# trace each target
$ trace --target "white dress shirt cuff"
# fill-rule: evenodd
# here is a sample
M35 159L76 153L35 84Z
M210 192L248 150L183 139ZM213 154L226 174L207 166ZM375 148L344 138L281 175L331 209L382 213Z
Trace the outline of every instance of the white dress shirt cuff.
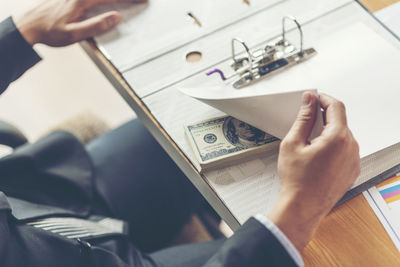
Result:
M291 242L279 228L265 216L260 214L257 215L253 217L258 220L261 223L276 237L292 258L297 265L303 267L304 265L303 259L298 251Z

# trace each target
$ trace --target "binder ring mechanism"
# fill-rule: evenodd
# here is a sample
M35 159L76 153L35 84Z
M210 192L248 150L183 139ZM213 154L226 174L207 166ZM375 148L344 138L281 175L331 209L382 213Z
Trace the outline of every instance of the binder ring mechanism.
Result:
M230 65L236 73L226 79L222 71L218 69L214 69L206 73L208 75L219 73L223 80L237 79L233 81L233 87L239 89L249 85L262 79L271 76L302 62L306 61L317 53L314 48L303 49L304 38L302 28L299 22L293 16L285 16L282 20L282 35L281 37L270 42L263 48L251 51L245 42L238 38L233 38L231 42L232 56L233 63ZM286 21L293 21L296 25L300 35L300 44L298 48L289 42L286 37L287 33L286 26ZM243 56L239 56L237 52L237 46L243 46L245 52Z

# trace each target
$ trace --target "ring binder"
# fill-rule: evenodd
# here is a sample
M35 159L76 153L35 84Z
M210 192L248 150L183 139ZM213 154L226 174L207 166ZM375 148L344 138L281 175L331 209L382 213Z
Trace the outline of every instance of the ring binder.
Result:
M233 63L230 65L236 73L227 79L239 76L237 80L233 82L233 87L239 89L249 85L262 79L271 76L302 62L306 61L317 53L314 48L303 49L304 37L300 23L293 16L284 16L282 19L282 37L279 38L270 42L262 49L258 49L252 52L244 41L238 38L233 38L231 42L232 56ZM286 39L286 20L294 21L300 34L300 48L298 48ZM237 44L241 44L246 52L245 56L238 58L236 48ZM215 69L207 72L207 76L215 73L219 73L224 81L222 70Z

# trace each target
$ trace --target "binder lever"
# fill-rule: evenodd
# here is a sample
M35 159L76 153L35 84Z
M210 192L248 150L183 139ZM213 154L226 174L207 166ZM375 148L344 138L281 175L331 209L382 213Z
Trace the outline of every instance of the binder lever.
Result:
M304 49L303 44L304 35L300 24L293 16L286 16L282 18L282 36L270 42L263 48L251 51L246 43L240 39L234 37L231 42L232 50L232 58L233 62L231 65L236 74L229 78L240 76L233 83L233 88L240 89L264 78L269 77L302 62L306 61L317 53L315 49L313 48ZM295 23L300 34L300 44L299 49L287 40L287 36L286 21L289 20ZM238 43L244 48L245 52L243 56L239 57L236 49Z

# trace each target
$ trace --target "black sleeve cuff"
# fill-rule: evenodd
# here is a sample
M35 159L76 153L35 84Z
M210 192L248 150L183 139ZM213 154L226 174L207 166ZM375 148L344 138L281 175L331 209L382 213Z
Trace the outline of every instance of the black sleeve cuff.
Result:
M40 56L34 51L32 47L24 38L17 28L12 18L10 17L0 23L0 93L2 93L8 86L12 82L19 78L22 74L41 60Z
M227 240L221 248L210 260L205 266L221 266L228 267L250 266L254 267L275 266L283 266L288 267L293 266L297 266L296 264L283 246L269 230L257 220L251 217L232 237Z

